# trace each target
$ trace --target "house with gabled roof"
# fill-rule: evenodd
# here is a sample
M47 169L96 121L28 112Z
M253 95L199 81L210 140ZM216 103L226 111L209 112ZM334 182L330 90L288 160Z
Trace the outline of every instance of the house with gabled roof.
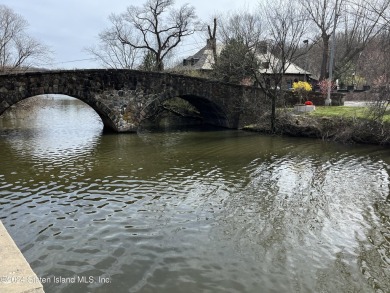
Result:
M210 72L213 68L214 60L213 49L213 45L216 46L216 52L218 56L223 48L223 44L215 44L215 39L213 40L208 39L206 46L205 46L193 55L183 59L182 63L172 69L177 72L193 71ZM270 75L274 74L274 72L280 72L280 70L275 70L281 62L278 58L273 55L268 49L266 42L263 42L259 47L257 55L261 65L259 72L263 74ZM284 76L284 81L286 88L291 88L294 81L315 80L311 77L311 73L304 69L293 63L288 63Z
M209 71L213 70L214 59L213 50L213 43L215 40L208 39L206 45L195 54L184 59L183 60L182 64L177 65L174 69L176 71L191 71L195 70L204 71ZM216 45L216 52L218 56L223 49L223 45Z

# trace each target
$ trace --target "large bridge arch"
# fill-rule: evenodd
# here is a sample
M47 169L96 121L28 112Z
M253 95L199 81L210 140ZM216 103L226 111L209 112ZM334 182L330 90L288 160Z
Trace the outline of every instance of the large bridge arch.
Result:
M163 95L158 97L145 106L142 112L140 122L153 116L153 113L158 113L161 106L164 102L172 99L177 98L181 99L187 102L197 109L199 112L204 124L207 124L222 127L229 128L229 123L227 114L214 102L204 97L193 95L187 95L171 96L167 96Z
M197 109L198 109L201 115L205 120L207 124L215 125L228 128L229 126L229 120L227 113L217 104L213 101L209 99L202 97L198 96L191 94L193 95L183 95L179 97L189 102L192 105Z
M97 100L92 98L86 98L81 96L73 95L69 93L65 92L52 92L48 91L38 95L34 95L30 96L31 95L20 96L19 99L12 98L13 104L7 103L6 107L4 107L0 115L6 111L10 107L17 104L22 101L30 98L35 97L46 95L62 95L77 99L83 102L92 108L100 118L102 122L105 129L113 130L115 126L114 121L112 121L107 113L111 113L110 109L104 105L99 105Z
M166 73L150 72L145 72L133 70L96 70L72 70L31 72L0 75L0 115L8 108L14 104L29 97L47 94L61 94L76 98L84 102L96 111L103 121L104 127L117 132L131 132L136 131L145 114L146 109L156 101L177 97L184 99L195 106L202 114L210 124L231 128L239 128L242 121L248 121L247 109L254 105L253 100L260 100L264 96L260 89L217 82L204 79Z
M111 109L97 99L95 91L91 88L87 90L81 90L80 84L85 84L85 80L81 79L78 83L75 76L60 72L53 72L53 74L50 72L40 72L24 73L5 75L0 75L0 115L10 107L21 101L35 96L44 95L65 95L79 100L90 106L100 117L106 129L115 129L115 123L112 118L115 114Z

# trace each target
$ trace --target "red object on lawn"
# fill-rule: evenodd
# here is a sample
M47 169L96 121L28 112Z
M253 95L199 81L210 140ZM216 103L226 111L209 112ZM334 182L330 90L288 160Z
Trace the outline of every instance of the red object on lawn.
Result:
M306 101L305 104L306 105L312 105L314 104L310 101Z

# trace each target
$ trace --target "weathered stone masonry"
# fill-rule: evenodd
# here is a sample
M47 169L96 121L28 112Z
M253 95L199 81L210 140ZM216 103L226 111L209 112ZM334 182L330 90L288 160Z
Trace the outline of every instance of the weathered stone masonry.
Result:
M99 115L103 121L104 127L117 132L132 132L137 130L139 124L155 106L167 99L175 97L180 97L192 104L199 110L206 123L229 128L239 128L246 124L254 121L256 111L253 107L265 98L262 91L256 88L217 82L204 79L166 73L146 72L131 70L112 70L98 69L96 70L74 70L34 72L0 75L0 115L9 107L24 99L37 95L48 94L62 94L77 98L91 106Z

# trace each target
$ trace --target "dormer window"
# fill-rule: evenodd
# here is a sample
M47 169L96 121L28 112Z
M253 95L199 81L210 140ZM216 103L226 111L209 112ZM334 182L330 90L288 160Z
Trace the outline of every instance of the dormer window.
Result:
M199 60L199 58L192 58L191 60L191 64L192 66L196 64Z
M186 59L183 59L183 66L190 66L188 65L194 66L199 60L199 58L193 58L189 59L190 58Z

